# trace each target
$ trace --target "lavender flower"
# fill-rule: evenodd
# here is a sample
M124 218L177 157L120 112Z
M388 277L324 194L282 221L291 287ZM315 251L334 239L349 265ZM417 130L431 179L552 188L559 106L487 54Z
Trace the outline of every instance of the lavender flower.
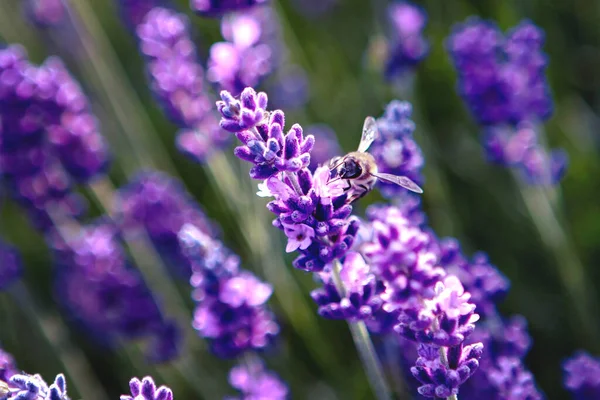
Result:
M173 400L173 394L170 388L163 386L157 388L152 378L146 375L141 381L137 378L132 378L129 383L130 387L131 395L121 395L120 400Z
M440 359L440 347L433 345L420 344L418 351L419 357L416 362L416 366L411 368L411 372L415 378L419 380L423 385L418 388L418 393L426 397L437 398L446 398L458 394L459 387L467 381L472 376L479 366L478 360L481 356L483 351L483 346L480 342L476 344L467 346L460 345L450 348L447 355L447 364Z
M429 45L426 39L422 36L427 20L427 16L424 10L420 7L408 2L401 1L390 4L387 11L389 20L390 30L388 48L388 58L386 63L385 74L388 79L393 79L413 68L425 58L429 49Z
M407 176L418 184L423 184L422 169L424 165L424 158L420 148L413 138L413 133L415 129L415 123L410 119L412 112L412 106L407 102L402 102L395 100L388 104L383 117L377 120L380 137L371 145L370 152L375 158L380 171L397 175ZM382 194L388 198L392 198L406 194L406 190L396 185L379 181Z
M516 123L526 120L545 120L552 114L552 102L544 75L547 59L541 48L543 44L543 32L529 22L525 21L511 31L506 38L494 24L476 19L470 19L466 23L457 26L448 40L447 46L459 75L459 90L475 118L483 125L495 125L509 123Z
M575 400L590 400L600 398L600 359L593 357L586 353L580 351L564 362L563 366L564 374L564 385L573 395Z
M0 242L0 291L7 288L22 275L22 269L21 260L19 255L16 250L12 247ZM0 355L0 361L2 358Z
M64 21L68 14L68 10L62 0L27 0L26 6L26 12L33 22L43 27L50 27L59 25Z
M314 136L304 136L301 126L296 124L284 135L284 115L282 111L266 112L267 98L265 93L256 94L252 88L246 88L238 100L225 91L221 93L222 100L216 104L222 115L221 126L228 131L234 132L243 145L235 149L236 156L255 165L250 172L252 179L266 179L259 187L258 196L275 198L266 207L277 215L274 225L285 232L288 239L287 251L299 249L301 254L294 262L294 267L309 271L322 271L326 264L337 258L341 258L350 249L358 228L358 222L350 218L352 207L347 203L343 181L330 182L330 173L327 167L318 168L312 175L307 168L310 162L310 153L314 144Z
M7 397L0 397L3 400L69 400L66 390L66 384L65 377L61 374L57 375L54 381L51 385L47 384L40 375L36 375L14 374L10 379L8 383L9 392Z
M383 302L380 295L386 290L383 282L377 279L374 274L369 271L369 267L359 253L349 252L346 256L340 272L340 276L346 292L342 298L336 287L330 271L320 273L324 287L311 292L311 296L319 306L319 314L325 318L338 319L345 319L349 321L366 320L372 319L382 306Z
M278 376L271 372L266 370L262 362L253 360L247 365L239 365L232 368L229 374L229 383L243 394L240 396L232 396L226 397L226 400L283 400L287 398L288 392L287 386L280 380Z
M553 103L545 76L547 58L543 51L543 31L528 21L524 21L504 36L494 24L476 19L471 19L457 27L448 40L447 46L459 75L459 91L474 117L486 130L483 142L488 158L493 162L520 170L526 182L535 185L555 185L565 173L567 162L566 152L559 150L547 152L541 144L535 124L550 117L553 110Z
M269 43L274 40L276 19L274 11L269 8L259 8L248 12L230 14L223 18L221 26L222 34L226 41L216 43L211 46L207 72L207 79L216 84L220 89L227 90L238 96L245 87L255 87L268 75L273 71L275 62L274 54L276 50L275 43Z
M134 30L143 22L144 18L149 11L156 7L159 7L165 5L165 0L117 0L120 10L122 18L126 21L127 25Z
M125 232L138 232L140 228L145 230L158 252L177 273L189 278L191 270L188 260L182 252L178 237L180 231L184 224L189 223L198 227L207 233L214 234L214 229L201 208L186 191L181 183L165 174L150 171L141 173L134 177L128 185L120 189L115 207L118 223Z
M172 358L177 354L178 336L172 323L164 319L155 300L137 272L129 266L122 248L118 240L116 227L103 223L81 228L77 236L66 238L66 242L59 238L55 238L52 244L54 248L57 266L55 289L58 297L73 319L89 332L98 342L110 345L118 338L130 338L149 337L154 341L148 351L149 357L155 361L162 361Z
M269 0L190 0L190 5L193 11L194 11L200 15L207 17L216 17L228 12L242 10L262 4L266 4Z
M87 182L105 171L108 164L108 148L100 133L96 119L90 111L88 102L77 82L70 76L59 59L51 58L38 68L28 62L24 51L17 45L0 50L0 170L13 197L27 209L34 221L43 228L53 225L47 211L50 206L67 215L76 216L81 212L81 200L72 191L72 184L76 182Z
M181 230L180 237L182 245L190 259L194 272L190 281L194 289L192 297L198 303L194 314L193 327L198 331L199 335L210 340L212 351L222 357L235 357L247 350L253 349L257 350L264 349L280 329L265 305L272 293L272 286L262 282L251 273L239 269L239 259L231 254L222 245L194 226L187 223Z
M217 127L217 121L211 111L212 100L205 93L203 69L197 58L196 49L191 38L188 18L183 14L179 14L167 8L155 7L148 12L137 28L140 50L147 59L147 71L151 89L170 118L182 128L178 135L177 144L184 153L199 161L203 161L214 151L226 144L228 137Z

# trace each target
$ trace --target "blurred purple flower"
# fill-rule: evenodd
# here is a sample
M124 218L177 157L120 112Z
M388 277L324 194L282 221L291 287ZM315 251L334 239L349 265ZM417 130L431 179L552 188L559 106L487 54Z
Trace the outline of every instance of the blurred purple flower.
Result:
M418 184L422 184L424 179L421 171L424 165L424 158L420 148L414 139L413 134L416 124L410 119L412 112L411 103L395 100L387 105L384 115L377 120L379 132L379 138L371 145L370 152L377 161L378 169L382 172L407 176ZM406 194L406 190L397 185L379 181L382 194L390 199Z
M524 21L505 36L493 23L473 18L461 25L456 26L452 35L448 38L447 47L459 75L459 91L476 119L483 125L513 124L527 120L534 121L547 119L552 113L552 102L545 76L545 69L547 65L547 56L542 52L543 32L529 21Z
M279 332L279 328L266 304L273 291L271 286L262 282L252 274L239 268L239 260L218 242L191 224L187 224L181 229L180 238L182 245L192 264L193 274L190 282L194 288L192 297L196 303L193 326L201 337L209 339L213 352L221 357L235 357L250 349L261 350L271 343L272 338Z
M387 9L390 29L388 41L388 58L386 64L385 74L388 79L392 79L398 77L414 68L418 64L426 57L429 49L429 43L423 36L423 31L427 22L427 16L423 8L408 2L401 1L390 4Z
M10 285L20 277L22 273L22 268L21 259L16 249L10 246L0 242L0 291L7 289Z
M115 208L118 223L125 232L134 233L144 229L157 250L177 274L189 278L192 270L187 257L183 254L178 237L181 228L187 223L193 224L207 233L215 234L214 229L201 208L187 192L181 183L165 174L158 172L148 172L138 174L130 183L119 190Z
M229 91L238 96L245 87L255 87L268 75L273 71L275 62L274 56L275 50L274 44L277 20L273 10L264 6L248 12L230 14L224 17L221 24L222 34L226 41L216 43L211 46L208 62L207 75L208 80L218 85L219 89Z
M97 224L81 228L71 237L66 238L54 237L51 243L54 249L57 268L55 286L57 296L72 318L91 334L98 342L110 345L119 337L130 338L148 337L153 340L148 351L150 359L158 362L167 360L177 355L178 336L174 326L164 318L155 300L139 274L128 265L124 251L119 242L117 229L111 225L104 223Z
M591 400L600 398L600 358L596 358L584 352L580 351L563 363L564 379L564 385L569 391L573 395L573 399L580 400Z
M229 12L244 10L251 7L267 3L269 0L190 0L190 6L192 10L202 16L209 17L217 17Z
M170 388L163 386L157 388L152 378L146 375L141 381L137 378L132 378L129 383L130 387L131 395L121 395L120 400L173 400L173 394Z
M143 22L144 18L149 11L156 7L164 6L169 2L166 0L116 0L119 6L122 18L124 19L128 26L134 30Z
M336 134L329 126L322 124L310 125L306 130L307 135L311 135L315 137L315 143L312 150L309 168L313 173L319 165L327 165L327 162L334 157L343 153L338 142Z
M311 295L319 307L318 313L325 318L338 319L344 319L349 321L366 320L371 320L383 305L383 301L380 296L385 290L384 283L376 278L360 254L350 251L346 256L340 272L340 276L345 288L345 293L343 297L337 289L330 271L319 273L324 287L312 291Z
M26 12L32 21L42 27L53 27L62 24L68 16L68 11L63 1L65 0L26 0L26 4L25 6Z
M91 112L88 101L77 82L69 74L60 60L51 57L39 67L30 64L23 49L18 46L11 46L0 50L0 170L13 197L25 207L36 224L45 229L53 225L48 213L50 207L71 216L77 216L82 208L80 197L73 193L72 186L75 182L86 183L105 171L108 165L108 147L99 131L97 120Z
M57 375L54 381L51 385L47 384L40 375L35 375L15 374L9 379L8 384L9 392L7 397L2 397L3 400L69 400L66 389L66 384L65 377L61 374Z
M493 127L486 129L483 142L487 157L490 161L500 165L515 167L519 170L527 183L535 185L553 185L558 183L565 174L568 162L568 157L565 151L560 148L547 153L539 143L539 133L532 124L521 123L515 129L508 127Z
M304 106L308 100L310 92L309 83L309 77L304 69L297 65L286 63L278 68L274 75L274 79L269 87L272 102L277 108L294 109L298 109Z
M170 118L182 128L178 134L177 145L185 154L200 162L204 161L210 154L225 145L229 138L218 127L217 121L212 110L212 100L207 94L204 82L204 70L198 59L195 46L191 38L188 18L183 14L179 14L167 8L155 7L146 14L142 22L136 27L140 50L147 60L146 70L151 89Z
M242 393L241 396L227 396L225 400L286 400L288 393L288 388L280 379L277 375L265 369L264 365L259 360L252 360L252 362L246 365L239 365L232 368L229 374L229 381L231 385Z

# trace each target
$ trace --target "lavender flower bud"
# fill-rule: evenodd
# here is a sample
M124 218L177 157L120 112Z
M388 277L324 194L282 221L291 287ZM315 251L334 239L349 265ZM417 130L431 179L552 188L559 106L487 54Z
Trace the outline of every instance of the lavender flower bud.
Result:
M576 400L591 400L600 398L600 359L593 357L586 353L580 351L563 363L564 379L564 385L572 394Z
M120 10L122 18L126 21L129 27L133 30L143 22L144 18L149 11L154 8L165 4L165 0L117 0Z
M20 256L14 248L5 244L0 241L0 291L7 288L22 275L22 268ZM0 350L0 360L2 359L1 354L2 354ZM0 380L3 380L0 373Z
M320 273L323 283L323 287L312 291L311 296L319 306L319 314L325 318L338 319L345 319L351 321L365 320L372 319L377 312L383 305L383 301L380 296L385 290L383 282L379 280L369 271L369 267L359 253L349 252L346 256L340 272L340 276L346 292L343 297L337 290L330 271Z
M54 382L50 385L45 382L40 375L35 375L15 374L10 379L8 383L10 392L5 400L69 400L66 390L66 386L65 377L61 374L57 375Z
M288 390L287 386L283 383L277 375L265 369L262 362L253 360L249 365L239 365L232 368L229 374L229 381L232 386L241 392L242 396L228 396L225 400L249 400L253 399L270 400L283 400L287 398Z
M255 6L255 5L266 4L268 0L190 0L190 6L194 12L206 17L216 17L228 12L242 10Z
M469 379L474 373L479 365L478 361L482 354L483 346L481 343L465 346L461 345L450 348L447 355L448 366L440 358L440 347L433 345L428 345L420 344L418 350L419 357L416 362L415 366L411 368L411 374L423 384L418 389L419 394L425 397L436 398L446 398L452 395L458 394L459 387Z
M137 378L132 378L129 383L130 387L131 395L121 395L120 400L173 400L173 394L170 388L163 386L157 388L153 380L150 376L146 376L141 381Z
M397 2L389 5L387 12L389 21L390 29L388 49L388 59L386 65L385 75L388 79L392 79L400 75L413 68L425 58L429 49L429 44L423 36L423 31L427 22L427 16L424 10L420 7L409 2Z
M423 184L422 169L424 165L424 158L420 148L414 140L413 135L415 124L410 118L412 111L412 106L407 102L402 102L395 100L388 104L383 117L377 120L380 137L372 145L370 151L376 159L379 171L388 173L407 176L418 184ZM406 193L406 190L396 185L384 182L380 180L379 184L385 197L392 198Z
M190 281L194 289L192 297L197 303L192 326L198 331L199 335L210 340L212 351L222 357L235 357L247 350L253 349L257 350L264 349L278 332L279 328L265 304L272 293L272 286L262 282L251 273L239 270L239 259L229 254L227 249L194 226L187 223L181 230L180 237L182 245L190 259L194 273Z

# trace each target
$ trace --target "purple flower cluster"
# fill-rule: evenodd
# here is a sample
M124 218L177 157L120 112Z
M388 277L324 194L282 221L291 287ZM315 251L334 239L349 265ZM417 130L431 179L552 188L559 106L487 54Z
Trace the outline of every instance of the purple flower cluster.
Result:
M182 128L178 134L177 144L182 152L199 161L203 161L210 153L226 144L228 137L219 129L217 120L212 110L212 100L207 96L204 81L204 71L197 58L196 49L191 37L188 18L183 14L179 14L167 8L155 7L148 12L136 29L141 53L146 57L148 78L152 91L170 118Z
M475 312L476 305L471 302L471 295L456 276L450 275L441 267L437 238L423 226L421 218L411 218L412 211L405 216L404 211L410 211L410 207L403 209L390 206L370 207L368 213L369 221L365 222L364 234L359 247L369 264L369 272L380 281L384 288L379 291L380 308L367 323L372 332L385 333L394 330L404 338L419 343L418 358L415 366L411 370L412 375L420 382L419 393L427 397L446 397L458 393L459 387L471 377L479 365L483 347L481 343L466 345L465 341L474 330L479 317Z
M222 35L226 41L213 44L210 49L210 55L208 60L207 79L217 85L220 89L229 91L238 96L245 87L255 87L268 75L273 71L275 62L277 19L272 9L267 7L261 7L250 11L230 14L224 17L221 24Z
M328 263L343 256L351 247L358 228L358 222L350 217L353 208L348 204L344 191L345 183L341 180L330 182L330 173L327 167L318 168L313 174L308 169L310 156L315 140L313 136L304 136L301 126L295 123L286 135L284 132L284 113L279 110L271 112L266 111L267 97L265 93L256 94L252 88L246 88L238 100L225 91L221 93L222 101L217 102L217 106L222 115L221 125L224 129L234 133L243 144L235 149L235 156L254 164L249 175L254 179L266 180L259 186L258 196L275 198L266 207L277 216L274 225L285 232L288 239L287 252L299 250L300 254L293 263L296 268L317 272L322 271Z
M488 159L492 162L500 165L514 167L518 169L525 180L530 184L552 185L558 183L565 174L568 163L568 157L564 149L557 149L547 152L539 144L539 133L533 124L521 123L515 129L507 127L493 127L487 128L483 139L484 148Z
M51 385L47 384L40 375L13 374L7 383L7 388L0 387L0 399L5 400L69 400L66 389L66 384L65 377L61 374L57 375L54 381Z
M495 400L510 399L525 399L534 400L544 398L536 387L533 375L526 369L523 360L531 345L531 341L527 332L527 321L519 316L503 319L497 309L497 305L505 296L509 288L509 281L491 264L484 253L476 253L469 261L462 251L459 244L455 239L448 238L439 241L438 252L441 266L449 273L459 277L466 291L471 292L471 300L482 317L470 339L473 342L481 342L486 350L480 359L479 372L461 387L461 399L478 399L483 398Z
M319 307L318 311L321 316L332 319L344 319L349 321L366 320L372 320L384 304L381 296L385 290L385 284L373 274L361 255L355 252L349 252L346 256L340 272L340 277L346 291L342 296L336 287L331 271L321 272L320 276L324 286L313 291L311 295Z
M32 21L42 27L51 27L59 25L68 17L68 11L63 1L65 0L27 0L26 5L26 12Z
M23 49L18 46L11 46L0 50L0 171L13 197L26 208L34 222L45 229L53 224L48 212L51 207L58 214L77 216L82 212L82 200L73 192L72 187L75 182L86 183L104 171L108 164L108 148L99 130L98 122L90 110L88 101L77 82L69 74L60 60L52 57L39 67L29 63Z
M409 71L422 61L427 55L429 48L429 43L423 36L423 31L427 22L427 16L424 10L420 7L409 2L402 1L393 3L388 6L387 14L389 21L390 31L388 41L388 54L385 71L385 74L388 79L393 79Z
M447 47L459 75L459 91L476 119L483 125L512 124L528 120L545 120L552 114L552 101L545 77L545 70L548 60L542 50L544 32L526 20L504 36L497 26L492 23L470 18L466 23L457 26L447 42Z
M125 253L120 244L117 229L112 225L100 222L96 224L81 228L71 237L62 238L56 237L53 242L57 267L55 290L58 297L71 316L99 342L109 345L119 338L149 338L152 343L149 347L149 358L158 362L170 359L177 355L178 331L171 321L167 321L163 316L152 294L136 270L132 269L128 264Z
M265 369L264 365L259 360L253 360L247 365L239 365L232 368L229 374L229 381L232 387L240 391L242 396L228 396L224 400L284 400L287 398L288 390L287 386L283 383L277 375Z
M149 11L156 7L164 6L167 2L164 0L116 0L117 2L123 19L131 29L135 30L144 20Z
M20 277L22 273L21 259L15 248L12 247L0 242L0 291L4 290L9 287L12 283Z
M555 185L564 175L568 161L566 153L562 150L545 151L535 124L550 117L553 110L553 104L545 75L548 60L542 49L544 39L542 30L526 20L505 35L494 24L476 19L471 19L464 24L457 26L448 40L447 46L459 76L459 91L474 117L486 130L483 141L488 158L493 162L505 166L517 167L528 184Z
M595 358L584 352L579 352L572 357L564 362L563 366L564 374L564 386L572 393L574 400L591 400L600 398L600 358Z
M416 124L410 119L412 112L412 107L410 103L395 100L387 105L384 115L376 121L380 137L371 145L370 153L376 158L379 171L396 175L403 175L408 177L418 184L422 184L424 179L421 171L424 165L424 158L420 148L414 139L413 134ZM383 195L389 198L395 198L401 195L406 196L406 190L394 184L378 181Z
M235 357L248 350L263 350L278 332L279 328L272 314L266 307L266 302L272 294L272 286L262 282L250 272L240 269L238 257L231 254L222 244L191 224L185 224L180 233L181 245L191 261L193 273L190 281L194 289L191 297L197 302L193 324L199 335L209 340L214 353L222 357Z
M181 183L165 174L158 172L143 172L133 178L129 184L119 190L115 209L118 223L123 232L139 232L140 228L144 230L149 237L157 251L174 270L177 274L189 278L191 270L188 259L182 252L178 237L180 231L184 224L189 223L200 228L203 232L214 233L214 229L201 208L186 191Z
M205 17L217 17L229 12L236 11L245 10L252 7L267 3L269 0L190 0L190 5L193 11Z
M120 400L173 400L173 393L168 387L164 386L157 388L152 378L146 375L141 381L137 378L132 378L129 383L131 395L121 395Z

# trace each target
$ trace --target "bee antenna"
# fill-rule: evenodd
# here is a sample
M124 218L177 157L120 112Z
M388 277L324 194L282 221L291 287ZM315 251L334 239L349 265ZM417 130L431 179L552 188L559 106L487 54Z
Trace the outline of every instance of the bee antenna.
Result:
M330 171L332 171L336 169L344 163L344 161L342 158L341 162L334 166L330 168Z

